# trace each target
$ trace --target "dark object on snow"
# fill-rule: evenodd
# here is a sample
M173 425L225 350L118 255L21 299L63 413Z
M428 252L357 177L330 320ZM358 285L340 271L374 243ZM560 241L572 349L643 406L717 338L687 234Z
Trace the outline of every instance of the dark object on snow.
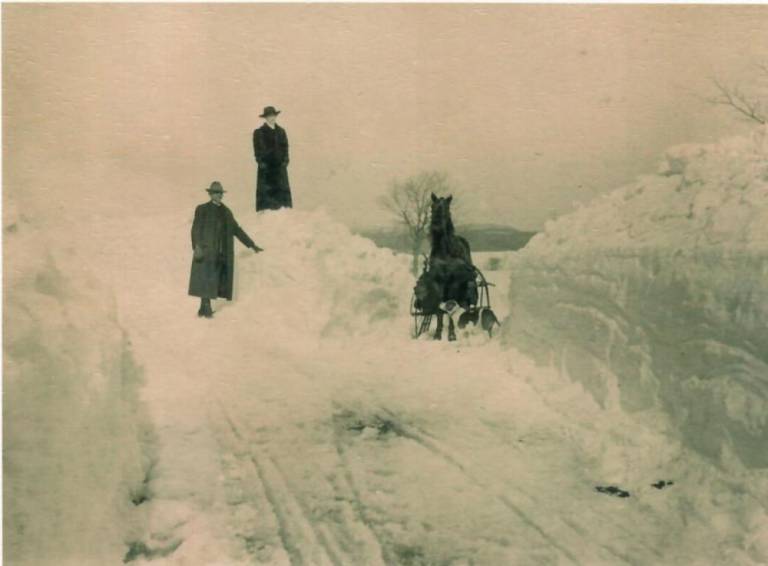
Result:
M287 170L289 162L289 145L286 131L276 123L273 128L266 123L253 132L253 143L255 158L258 164L256 195L256 210L278 209L284 207L291 208L293 203Z
M630 493L615 486L596 486L595 490L601 493L610 495L622 498L630 497Z
M393 417L374 414L364 416L358 415L351 411L345 410L333 416L334 420L341 428L358 433L363 433L366 429L375 430L377 437L382 438L390 435L401 436L405 435L403 428Z
M129 563L144 558L148 560L167 556L173 553L182 544L183 539L170 540L166 546L151 548L142 541L133 541L128 544L128 550L123 559L123 563Z
M659 490L663 489L670 486L674 485L674 481L668 480L660 480L655 483L651 484L651 486Z
M207 299L224 298L228 300L232 299L234 268L234 237L238 238L242 244L257 251L262 251L237 224L232 213L224 204L211 202L197 206L191 233L192 245L195 257L192 263L189 286L189 295Z

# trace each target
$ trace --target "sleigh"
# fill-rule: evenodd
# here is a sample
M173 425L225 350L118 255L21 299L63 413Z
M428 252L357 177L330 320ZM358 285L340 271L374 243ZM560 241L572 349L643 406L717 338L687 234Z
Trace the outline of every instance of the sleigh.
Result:
M492 338L494 326L499 325L499 321L491 308L490 293L490 287L495 286L488 282L483 273L473 265L469 266L473 273L474 292L468 292L463 304L455 300L443 301L430 300L419 288L420 283L430 278L430 267L426 262L424 269L414 289L410 304L410 314L413 319L412 338L418 338L429 331L435 317L445 314L452 318L457 317L457 325L460 330L471 324L478 326L488 333Z

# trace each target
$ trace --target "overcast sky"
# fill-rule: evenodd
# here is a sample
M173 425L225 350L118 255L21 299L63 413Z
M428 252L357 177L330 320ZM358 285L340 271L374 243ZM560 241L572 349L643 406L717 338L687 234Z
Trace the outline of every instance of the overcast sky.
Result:
M654 168L665 147L675 143L712 140L745 127L729 113L702 103L693 94L707 92L712 74L749 87L752 62L768 59L768 6L707 6L335 5L3 5L5 190L46 192L65 211L67 198L108 201L118 208L142 202L179 207L180 215L205 196L200 190L215 178L223 182L235 212L251 206L256 178L250 138L263 105L277 105L291 142L292 160L289 172L298 208L326 206L333 215L354 226L385 222L375 200L392 179L432 169L445 170L472 204L464 220L508 223L523 228L538 228L547 219Z

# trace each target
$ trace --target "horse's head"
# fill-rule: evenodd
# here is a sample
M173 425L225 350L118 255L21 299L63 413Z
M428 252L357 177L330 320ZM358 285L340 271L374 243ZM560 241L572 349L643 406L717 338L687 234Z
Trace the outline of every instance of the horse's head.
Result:
M431 196L431 224L433 229L439 229L442 231L447 231L452 228L452 224L450 211L450 207L452 199L452 195L445 197L439 197L432 193Z

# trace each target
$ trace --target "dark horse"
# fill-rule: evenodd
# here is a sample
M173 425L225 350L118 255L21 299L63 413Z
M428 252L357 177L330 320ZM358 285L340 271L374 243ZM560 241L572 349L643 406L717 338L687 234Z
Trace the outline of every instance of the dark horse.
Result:
M432 194L430 235L431 241L431 251L427 270L423 273L416 286L416 297L423 312L437 316L437 327L433 339L442 339L444 310L439 305L448 301L454 301L465 309L477 303L477 291L474 267L472 263L469 243L466 239L455 234L450 212L452 196L440 197ZM449 340L456 340L453 318L449 316Z

